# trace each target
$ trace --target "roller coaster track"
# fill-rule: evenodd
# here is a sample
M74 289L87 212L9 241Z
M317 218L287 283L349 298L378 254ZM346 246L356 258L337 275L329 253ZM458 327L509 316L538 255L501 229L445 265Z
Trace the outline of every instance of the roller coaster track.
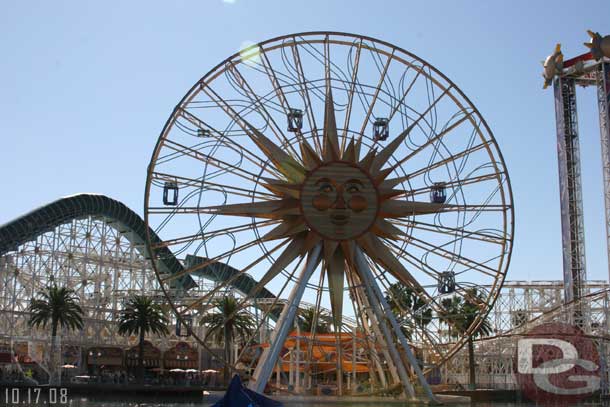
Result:
M38 236L74 219L82 219L90 216L94 218L101 219L114 228L129 240L145 259L150 260L152 257L147 249L146 242L146 225L142 218L122 203L103 195L93 194L78 194L71 196L65 197L45 205L0 226L0 256L12 251L17 251L19 246L34 239ZM212 264L201 269L194 274L215 282L222 282L230 279L234 280L231 287L247 296L257 283L251 276L221 262ZM162 274L170 274L181 273L184 269L182 264L166 246L156 250L156 257ZM185 290L198 286L191 276L187 275L177 279L174 288ZM262 289L257 295L256 299L272 299L276 296L266 289ZM193 263L204 262L208 259L194 256L187 256L187 261ZM153 245L162 241L153 230L149 230ZM239 277L233 278L240 273Z

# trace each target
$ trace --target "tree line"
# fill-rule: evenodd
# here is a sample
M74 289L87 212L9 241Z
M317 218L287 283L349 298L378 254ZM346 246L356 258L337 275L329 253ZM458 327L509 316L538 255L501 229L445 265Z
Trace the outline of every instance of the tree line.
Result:
M59 328L70 330L79 330L84 328L83 317L84 313L75 290L53 284L38 293L31 301L29 308L30 317L29 326L51 330L50 373L52 384L57 381L57 359L61 352L57 352ZM224 344L224 359L232 366L235 361L230 347L237 338L249 338L258 330L254 316L232 295L225 295L213 301L211 310L204 315L199 322L208 329L203 341L213 340L218 344ZM134 295L128 299L119 316L118 323L118 334L138 336L138 362L136 370L136 380L142 384L144 376L144 367L143 358L145 336L150 335L166 336L169 332L169 318L159 303L155 302L153 298L145 295ZM411 340L416 329L424 329L433 319L432 311L410 287L396 283L389 286L385 293L386 299L398 321L405 336ZM450 296L440 299L443 313L437 317L447 326L447 333L451 338L458 339L467 333L479 315L483 306L482 297L476 288L472 288L462 297ZM331 316L325 311L312 308L304 308L299 311L296 322L302 332L313 332L322 334L331 332ZM475 337L491 335L492 330L489 321L485 318L477 329L468 336L467 341L469 360L469 383L471 388L475 387L474 342ZM224 369L226 380L230 373L229 369Z

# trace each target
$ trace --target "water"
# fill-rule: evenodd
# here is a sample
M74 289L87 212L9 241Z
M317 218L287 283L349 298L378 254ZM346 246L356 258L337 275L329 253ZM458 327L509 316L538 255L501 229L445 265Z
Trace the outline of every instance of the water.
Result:
M55 404L55 406L62 407L204 407L211 406L217 399L212 399L205 401L197 402L187 401L181 402L169 401L163 401L152 399L140 398L126 401L106 400L81 397L76 397L72 398L65 404ZM328 406L345 407L384 407L388 406L405 407L423 407L427 404L406 404L398 403L386 404L381 402L335 403L330 404L324 403L296 403L284 402L285 407L324 407ZM449 407L532 407L540 405L532 403L479 402L475 403L445 404ZM49 403L25 404L18 404L23 407L41 407L39 406L51 407ZM578 406L589 407L604 406L608 407L608 404L590 403L583 403ZM14 404L0 403L3 406L10 406ZM549 404L544 407L552 407ZM567 407L563 405L560 407Z
M176 396L140 396L123 393L108 393L92 395L66 394L57 394L54 401L46 393L37 398L33 392L28 395L27 390L21 389L23 393L16 396L2 388L0 400L0 406L43 407L203 407L210 406L222 397L223 393L219 392L199 399L186 398L180 399ZM348 407L408 407L423 407L427 404L418 404L400 403L393 400L391 402L375 401L322 403L318 402L305 402L298 400L291 401L290 398L281 398L286 407L320 407L325 406ZM481 402L476 403L457 403L445 404L450 407L533 407L538 405L534 403ZM596 407L601 406L610 407L610 404L592 403L582 403L578 406ZM546 403L545 407L553 407ZM560 407L568 407L564 404ZM575 406L571 403L569 407Z

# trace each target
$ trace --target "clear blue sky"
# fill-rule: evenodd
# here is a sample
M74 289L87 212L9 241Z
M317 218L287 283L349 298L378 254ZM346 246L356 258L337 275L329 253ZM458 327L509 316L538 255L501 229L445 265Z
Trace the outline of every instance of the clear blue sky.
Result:
M554 110L552 90L542 91L541 62L560 41L567 58L585 52L586 28L610 35L610 1L588 1L584 8L567 1L365 1L270 1L240 0L103 2L85 1L0 1L0 224L61 196L82 192L103 193L122 201L142 215L146 168L158 135L174 106L197 79L247 41L259 41L287 33L315 30L347 31L372 36L395 44L418 55L440 69L468 95L490 124L503 152L511 175L516 207L516 239L509 279L561 279L562 268ZM598 120L594 89L579 90L579 104L589 279L607 279Z

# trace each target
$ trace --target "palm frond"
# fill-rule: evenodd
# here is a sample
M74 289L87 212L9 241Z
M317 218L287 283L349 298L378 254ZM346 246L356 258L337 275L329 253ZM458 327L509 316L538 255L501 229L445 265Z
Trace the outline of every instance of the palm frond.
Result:
M74 290L66 287L59 287L55 284L37 293L37 296L31 300L28 310L30 313L29 325L33 327L39 327L46 328L49 324L74 330L83 328L83 311L78 303L79 299Z
M162 336L169 334L169 330L167 326L169 324L169 320L166 316L161 306L153 301L151 297L136 295L129 299L125 307L120 313L118 325L118 333L122 335L139 335L141 331L145 334L156 334Z

